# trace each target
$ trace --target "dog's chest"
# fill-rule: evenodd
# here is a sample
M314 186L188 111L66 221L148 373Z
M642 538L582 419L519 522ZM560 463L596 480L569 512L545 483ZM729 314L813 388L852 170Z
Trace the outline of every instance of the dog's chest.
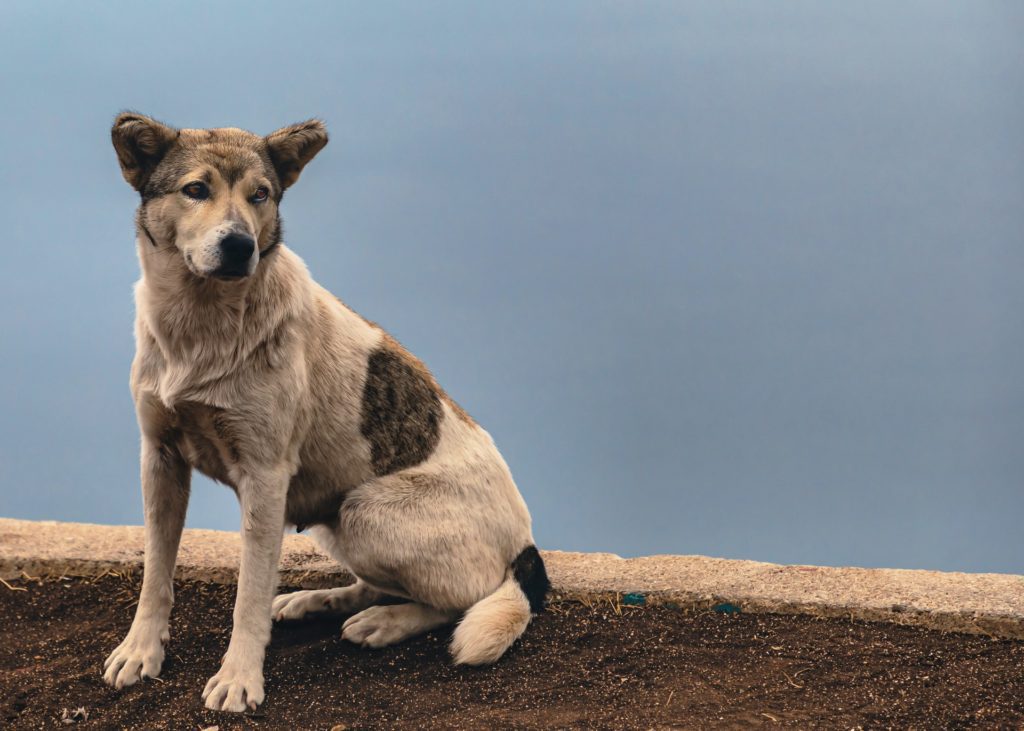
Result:
M224 409L193 402L185 402L176 405L174 412L174 422L173 427L177 437L177 445L180 452L190 465L212 479L234 486L231 468L241 460L245 439L245 431L240 422Z
M186 402L175 406L173 427L179 451L191 466L211 478L234 487L238 466L251 451L248 444L253 436L239 417L224 409L194 402ZM314 472L300 469L291 482L287 497L286 516L289 523L302 526L335 521L346 491L345 483Z

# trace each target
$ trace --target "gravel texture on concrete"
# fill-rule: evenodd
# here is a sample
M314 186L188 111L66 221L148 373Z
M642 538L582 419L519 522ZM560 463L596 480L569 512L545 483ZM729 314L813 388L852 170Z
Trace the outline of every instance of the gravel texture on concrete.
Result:
M689 608L713 607L726 611L842 617L915 625L936 629L1024 640L1024 576L1005 574L977 574L911 570L792 566L694 556L659 556L625 559L612 554L545 551L544 556L557 598L607 598L626 604L672 604ZM86 576L141 570L144 540L142 527L27 521L0 518L0 578L62 574ZM185 530L176 573L180 578L226 584L235 583L241 542L237 533L203 530ZM346 572L316 549L315 544L304 535L286 535L281 565L281 585L314 588L335 585L346 578Z

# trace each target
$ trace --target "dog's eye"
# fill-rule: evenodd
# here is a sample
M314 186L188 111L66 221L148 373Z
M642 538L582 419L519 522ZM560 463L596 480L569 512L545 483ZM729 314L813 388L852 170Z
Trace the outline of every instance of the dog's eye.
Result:
M263 186L259 186L256 190L250 199L255 203L266 201L269 196L269 190Z
M193 182L186 185L182 190L183 194L190 198L197 200L203 200L209 198L209 189L203 182Z

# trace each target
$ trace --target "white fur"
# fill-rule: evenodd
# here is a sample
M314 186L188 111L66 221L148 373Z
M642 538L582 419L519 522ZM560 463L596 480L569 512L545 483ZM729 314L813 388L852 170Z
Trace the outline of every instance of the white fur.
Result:
M394 605L372 606L349 618L343 625L342 638L369 647L378 648L399 643L404 640L449 623L455 618L456 614L450 611L443 611L418 603L409 603Z
M514 578L509 576L495 592L480 600L469 609L455 630L451 645L451 651L456 664L481 665L495 663L525 631L531 619L531 610L527 598Z
M323 590L310 590L293 592L279 595L274 600L272 606L272 615L276 621L299 620L313 614L351 614L367 608L379 601L384 595L361 580L350 586Z

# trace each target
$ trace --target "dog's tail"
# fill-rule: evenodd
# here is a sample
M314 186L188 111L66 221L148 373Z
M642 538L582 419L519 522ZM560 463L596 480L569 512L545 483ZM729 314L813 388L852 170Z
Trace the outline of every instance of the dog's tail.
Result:
M533 614L543 612L550 585L543 561L536 547L531 544L521 552L511 564L509 574L496 591L480 600L468 609L455 631L451 645L451 651L456 664L481 665L495 663L525 631Z

